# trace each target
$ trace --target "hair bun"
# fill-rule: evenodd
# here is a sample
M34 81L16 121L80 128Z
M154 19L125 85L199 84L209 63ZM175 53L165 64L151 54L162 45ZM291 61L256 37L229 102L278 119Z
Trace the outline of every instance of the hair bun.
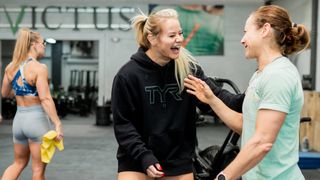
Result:
M292 25L292 27L297 27L297 24L293 22Z

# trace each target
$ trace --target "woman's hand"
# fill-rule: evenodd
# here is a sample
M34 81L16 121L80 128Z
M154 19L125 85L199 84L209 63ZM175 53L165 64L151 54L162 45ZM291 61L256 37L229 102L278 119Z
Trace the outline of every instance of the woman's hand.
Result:
M213 93L209 86L203 81L202 80L191 75L188 75L188 77L184 79L184 85L187 89L188 87L187 91L190 95L191 94L195 95L198 99L204 103L209 104L209 103L212 99L216 97Z
M63 134L62 125L60 124L58 125L57 126L56 124L55 129L57 133L57 135L55 139L57 141L61 141L63 139L64 135Z
M156 164L149 166L146 171L148 176L152 178L159 178L165 176L164 172L161 170L163 170L159 163L156 163Z

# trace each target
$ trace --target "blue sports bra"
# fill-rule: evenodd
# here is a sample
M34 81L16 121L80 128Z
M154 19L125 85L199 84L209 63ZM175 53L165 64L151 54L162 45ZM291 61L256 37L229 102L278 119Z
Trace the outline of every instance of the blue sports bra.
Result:
M29 85L24 76L24 72L23 69L24 65L28 63L28 62L32 60L32 58L29 58L23 62L22 63L19 68L19 69L14 77L14 78L12 81L12 87L16 96L38 96L38 92L36 88L36 86L33 86ZM21 75L22 81L22 86L21 86L18 84L18 80L20 77Z

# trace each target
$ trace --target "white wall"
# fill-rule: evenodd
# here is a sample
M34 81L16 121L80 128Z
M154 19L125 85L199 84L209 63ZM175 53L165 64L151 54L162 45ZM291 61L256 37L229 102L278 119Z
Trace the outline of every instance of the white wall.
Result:
M197 58L208 76L213 76L230 79L236 83L241 91L244 91L248 85L249 80L256 69L257 68L256 61L252 60L246 60L244 56L244 49L240 42L243 34L244 25L246 20L250 13L256 9L256 8L262 4L260 3L251 4L234 4L226 5L224 14L225 18L225 56L215 56L199 57Z
M307 29L311 31L311 25L312 21L311 17L312 9L312 0L278 0L273 3L279 5L287 9L291 18L292 21L297 24L304 24L307 28ZM304 51L297 55L291 58L297 67L301 76L305 74L310 74L310 70L311 52L309 48L308 50ZM317 84L319 84L319 77L318 80Z
M225 56L200 56L196 57L198 61L208 76L212 76L224 78L227 78L235 82L239 87L241 91L245 90L248 84L250 78L256 68L256 62L251 60L251 61L246 60L244 56L244 50L240 42L242 37L244 24L246 19L252 11L258 7L261 3L249 3L245 4L229 4L225 6ZM104 77L114 77L115 74L122 65L129 60L130 55L135 52L137 47L133 31L125 33L114 33L112 32L107 34L105 54L106 60L105 58L106 63L104 65L107 72ZM110 97L112 78L107 78L105 84L106 94L106 98ZM115 43L110 40L111 37L120 37L120 42ZM137 6L143 10L141 11L147 12L147 7L144 5Z
M236 83L243 92L246 88L249 80L256 68L256 62L245 60L244 54L244 50L240 42L243 32L245 21L249 14L259 6L263 4L263 1L249 0L232 0L227 2L221 1L225 3L225 56L199 56L197 59L207 75L230 79ZM137 50L134 34L132 30L126 32L117 30L98 31L94 29L82 29L76 32L71 29L60 29L55 31L39 28L38 30L44 37L52 37L58 40L94 40L99 42L98 56L99 84L99 100L98 104L101 105L103 99L109 99L111 94L111 88L114 75L123 64L129 60L130 55ZM117 7L128 6L139 7L142 11L147 12L148 4L138 0L126 1L99 1L81 1L81 6L94 6L105 7L111 5L106 2L110 2ZM2 0L0 5L20 8L20 4L35 5L39 7L44 7L54 2L48 0L36 1L28 0L19 2L8 0ZM0 30L0 39L13 39L16 37L9 31ZM165 0L161 1L147 1L152 3L171 4L184 3L187 1L174 1ZM71 0L58 5L63 6L69 5L74 7L74 1ZM194 1L191 2L210 4L215 3L212 1ZM120 42L113 41L118 38Z
M134 37L134 33L133 32L123 33L117 33L113 32L115 33L109 33L106 37L106 44L105 49L106 47L105 62L105 68L106 72L104 77L108 77L104 86L106 90L105 98L108 99L110 98L113 79L113 78L120 68L123 65L127 62L132 54L136 52L138 46ZM111 39L114 38L119 38L119 42L115 42Z

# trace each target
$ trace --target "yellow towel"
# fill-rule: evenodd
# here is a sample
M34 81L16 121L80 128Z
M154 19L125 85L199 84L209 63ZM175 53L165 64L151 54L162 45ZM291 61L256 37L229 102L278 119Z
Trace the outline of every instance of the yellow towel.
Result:
M55 148L56 146L59 150L60 151L64 150L63 139L60 141L56 141L54 140L57 135L57 132L53 130L51 130L45 134L42 139L41 150L41 158L42 162L46 163L50 163L51 160L55 152Z

